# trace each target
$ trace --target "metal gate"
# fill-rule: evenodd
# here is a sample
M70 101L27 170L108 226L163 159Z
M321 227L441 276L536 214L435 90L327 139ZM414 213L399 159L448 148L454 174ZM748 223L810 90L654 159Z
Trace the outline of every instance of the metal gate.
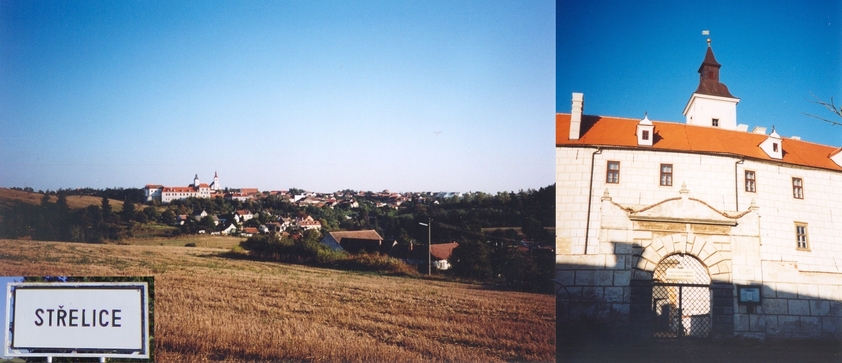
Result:
M707 337L712 329L710 277L706 267L695 257L685 254L674 254L663 259L654 270L653 277L652 309L653 317L653 331L654 337L663 338L694 337Z

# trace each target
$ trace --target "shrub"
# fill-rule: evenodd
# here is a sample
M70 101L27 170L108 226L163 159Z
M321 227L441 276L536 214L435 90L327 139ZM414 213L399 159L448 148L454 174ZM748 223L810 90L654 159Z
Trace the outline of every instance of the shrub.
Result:
M240 251L247 250L255 257L274 261L332 267L349 270L379 272L396 275L414 276L419 274L414 268L401 260L384 255L376 254L368 254L350 255L344 251L335 251L312 237L295 240L286 237L280 238L274 235L255 235L240 243L240 246L236 246ZM236 252L232 247L232 252Z
M416 268L407 264L403 261L392 257L374 253L376 254L363 254L351 255L341 260L337 261L337 266L344 269L359 271L363 271L380 272L392 275L413 276L418 276Z

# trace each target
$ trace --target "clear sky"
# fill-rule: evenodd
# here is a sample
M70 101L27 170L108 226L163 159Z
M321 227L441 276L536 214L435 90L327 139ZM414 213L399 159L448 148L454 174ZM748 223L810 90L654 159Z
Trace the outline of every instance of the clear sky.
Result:
M87 187L142 187L146 184L189 185L196 173L202 182L210 182L216 170L223 187L256 187L262 190L296 188L325 192L343 189L409 191L505 191L544 187L554 182L555 11L553 1L289 1L0 1L0 185L44 189Z
M651 120L685 122L682 111L699 82L698 69L704 59L707 36L702 35L702 30L709 30L715 57L721 65L720 79L740 101L737 107L737 122L749 125L749 131L755 126L774 127L781 136L801 136L802 140L842 147L842 126L835 126L804 115L810 113L842 121L821 106L812 103L813 95L827 102L832 96L837 105L842 104L842 0L810 1L736 1L730 0L692 1L574 1L560 0L557 4L557 112L571 113L571 92L584 92L584 114L642 118L647 111Z

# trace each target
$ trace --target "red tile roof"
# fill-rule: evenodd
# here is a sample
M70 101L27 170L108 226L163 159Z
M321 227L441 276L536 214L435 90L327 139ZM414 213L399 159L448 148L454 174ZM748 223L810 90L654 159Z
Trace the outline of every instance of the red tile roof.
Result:
M578 140L569 140L570 114L558 113L556 117L556 145L560 147L569 146L594 146L640 148L667 151L674 151L735 156L758 160L777 161L797 165L807 166L838 171L842 171L842 167L831 161L830 156L840 150L834 147L786 138L782 138L783 160L771 159L759 146L769 135L709 127L688 125L679 123L654 121L654 143L652 147L637 146L636 127L640 120L624 118L582 115L581 136Z
M366 240L377 240L379 241L383 239L376 231L372 230L361 230L357 231L336 231L328 233L334 237L332 238L336 241L340 243L343 238L357 239Z
M453 249L459 246L457 242L449 242L451 243L434 244L430 245L430 252L433 257L440 260L445 260L449 259L452 254Z

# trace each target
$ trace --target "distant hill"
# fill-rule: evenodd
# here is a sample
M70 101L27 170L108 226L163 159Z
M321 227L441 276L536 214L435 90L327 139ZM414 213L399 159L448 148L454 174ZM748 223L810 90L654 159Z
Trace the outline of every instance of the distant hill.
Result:
M8 207L12 206L16 203L21 202L34 205L39 205L43 196L42 193L24 191L5 188L0 188L0 207ZM101 205L102 198L93 196L67 196L68 206L72 209L80 209L92 205ZM114 213L122 210L123 202L115 199L108 199ZM50 198L52 202L56 202L58 196L52 195Z

